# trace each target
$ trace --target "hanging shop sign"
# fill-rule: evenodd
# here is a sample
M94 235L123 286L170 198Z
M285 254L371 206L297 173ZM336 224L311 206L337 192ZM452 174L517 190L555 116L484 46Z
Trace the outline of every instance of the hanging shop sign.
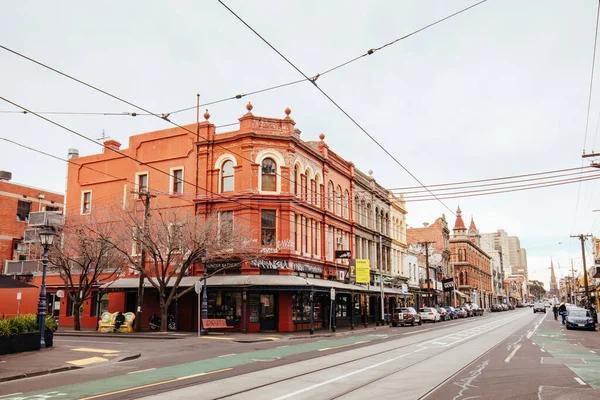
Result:
M288 267L288 262L284 260L253 260L255 261L251 261L251 266L255 268L275 270L283 269L287 269Z
M366 259L355 259L356 267L356 283L370 283L370 260Z
M444 291L446 292L451 291L454 289L454 282L453 278L450 278L442 280L443 290Z
M408 285L406 284L402 284L402 293L405 294L409 294Z
M352 256L352 254L350 250L336 250L335 253L335 258L338 259L350 259Z
M226 270L241 269L242 265L243 264L239 261L236 261L232 262L210 262L205 264L205 269L206 267L207 272L215 272L221 270Z
M299 272L309 273L322 275L323 273L323 267L304 263L295 262L291 264L294 271Z

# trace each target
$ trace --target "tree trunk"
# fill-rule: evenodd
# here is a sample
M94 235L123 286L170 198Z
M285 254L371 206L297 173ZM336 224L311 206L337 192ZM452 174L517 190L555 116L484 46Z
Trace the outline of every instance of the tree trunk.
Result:
M81 330L80 317L80 309L81 303L78 302L74 302L74 308L73 312L74 320L74 329L75 331L79 331Z
M163 332L167 332L168 330L168 312L169 304L165 301L164 296L161 296L160 302L161 316L161 324L160 331Z

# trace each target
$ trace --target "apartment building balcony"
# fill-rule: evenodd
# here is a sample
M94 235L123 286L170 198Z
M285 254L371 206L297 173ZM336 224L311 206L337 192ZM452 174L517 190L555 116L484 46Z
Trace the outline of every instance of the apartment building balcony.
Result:
M6 275L32 275L37 273L41 273L43 268L42 260L18 260L20 261L12 260L7 260L4 265L3 274ZM48 263L47 273L53 273L53 271L56 271L54 267L51 263Z

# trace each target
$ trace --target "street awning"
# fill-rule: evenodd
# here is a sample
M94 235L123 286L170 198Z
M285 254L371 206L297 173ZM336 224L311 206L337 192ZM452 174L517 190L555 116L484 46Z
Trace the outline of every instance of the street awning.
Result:
M354 285L336 281L312 278L306 278L289 275L218 275L207 278L207 286L212 287L259 287L271 288L275 287L284 288L295 288L298 290L307 290L311 288L320 288L327 290L333 288L340 292L348 293L352 292L375 293L380 293L380 287L371 285L367 286ZM139 282L139 278L122 278L101 286L102 289L114 290L133 289L138 288ZM194 285L196 281L204 279L201 276L183 277L178 287L185 288L190 287ZM401 289L384 287L384 294L409 296L409 294L403 294ZM154 288L147 278L144 281L144 288ZM177 278L173 278L168 281L167 287L173 287Z
M467 295L462 292L458 290L455 290L455 293L459 295L461 297L466 298L469 296Z

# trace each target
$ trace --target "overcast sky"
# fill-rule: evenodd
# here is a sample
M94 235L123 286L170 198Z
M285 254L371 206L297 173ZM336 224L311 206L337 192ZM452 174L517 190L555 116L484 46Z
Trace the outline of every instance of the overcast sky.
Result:
M491 0L318 79L317 83L425 185L500 177L582 166L597 0ZM13 2L0 14L0 34L2 44L160 114L195 105L197 92L204 103L296 80L303 77L255 36L217 1L187 1ZM310 77L439 19L478 1L251 1L234 0L226 3ZM409 225L415 227L445 214L453 228L455 217L452 213L460 205L467 224L472 214L481 233L501 229L521 238L521 245L528 250L530 277L548 283L550 258L554 258L558 277L567 273L571 257L581 273L580 243L569 235L587 233L600 234L598 186L595 181L489 196L407 203ZM282 118L288 106L304 140L316 140L322 132L329 147L364 171L373 170L378 182L389 188L412 186L418 184L310 84L303 83L210 106L211 121L217 125L233 123L245 112L245 103L252 101L255 115ZM0 49L0 95L36 111L131 112L139 110L98 93ZM68 148L77 148L84 155L101 152L100 147L30 115L0 113L0 136L64 157ZM12 171L14 182L64 192L65 164L0 140L0 169ZM106 133L127 146L129 136L171 126L155 117L47 115L54 120L95 139ZM594 86L585 151L592 152L597 135L600 98L599 77ZM195 122L194 110L171 115L171 120L182 125ZM17 110L0 100L0 110Z

